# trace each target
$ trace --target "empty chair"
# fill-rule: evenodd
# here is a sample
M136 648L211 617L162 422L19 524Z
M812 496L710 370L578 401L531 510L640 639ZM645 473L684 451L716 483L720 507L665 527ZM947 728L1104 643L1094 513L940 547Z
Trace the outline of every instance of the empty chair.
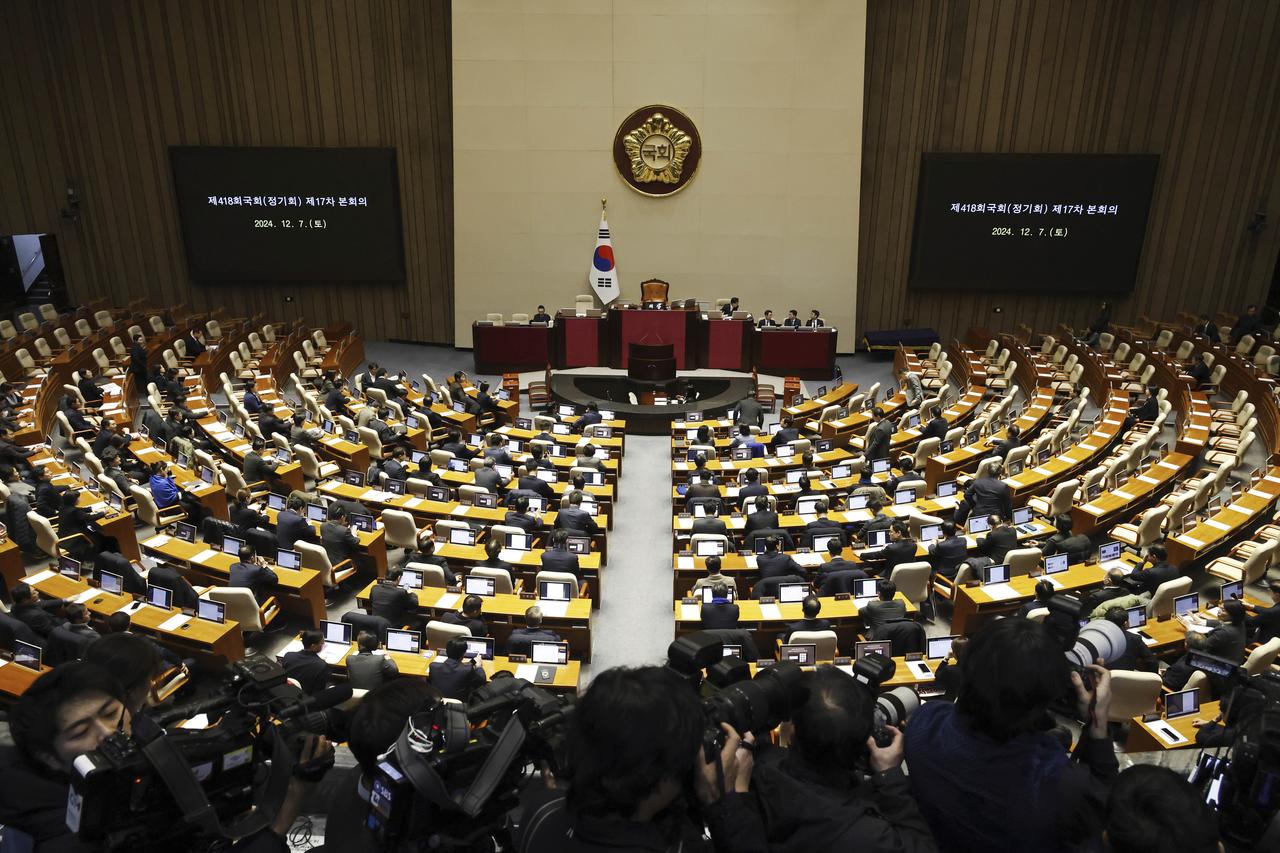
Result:
M94 313L94 320L99 329L105 329L114 326L114 321L110 312L105 310L100 310Z
M222 332L219 323L216 319L211 318L205 325L205 328L208 338L216 340L222 338Z
M909 601L919 606L929 595L929 581L932 570L930 563L924 561L901 564L894 568L889 578L897 587L898 591Z
M578 578L573 573L542 570L535 573L535 586L540 589L543 582L567 584L570 591L570 598L578 598L581 594Z
M219 586L210 586L202 597L225 604L227 620L237 623L245 633L263 632L281 612L274 596L268 598L260 605L251 590L241 587Z
M60 349L68 349L72 346L72 342L68 333L64 327L58 327L53 330L53 335Z
M1135 548L1141 549L1160 540L1162 536L1162 525L1168 515L1170 507L1166 505L1157 505L1143 512L1136 523L1121 524L1113 527L1109 535L1116 540Z
M35 315L30 312L25 312L19 315L18 320L24 331L34 331L39 328L39 323Z
M56 321L58 318L58 313L54 305L47 303L37 306L41 317L45 321Z
M1041 497L1034 497L1027 503L1034 511L1043 516L1050 518L1069 511L1081 481L1077 478L1071 478L1058 484L1048 499Z
M491 312L485 316L488 322L495 326L500 326L504 324L504 317L503 313Z
M1004 561L1009 567L1011 576L1026 575L1040 567L1042 554L1039 548L1019 548L1008 551L1005 556Z
M442 652L451 638L455 637L472 637L470 630L466 625L456 625L435 620L430 620L426 626L426 637L424 638L427 648Z
M1161 584L1157 588L1147 608L1149 618L1158 618L1173 615L1173 599L1189 591L1192 585L1192 579L1188 576L1182 576Z
M0 338L6 340L10 340L18 336L18 332L11 320L0 320Z
M428 587L443 588L449 584L442 567L438 565L415 562L410 562L405 565L405 568L419 572L422 578L423 585Z
M1274 637L1265 643L1258 646L1249 653L1244 663L1243 667L1248 675L1252 676L1261 674L1269 670L1280 653L1280 637Z
M1226 556L1215 559L1208 564L1206 571L1210 574L1229 581L1244 580L1246 587L1259 582L1276 559L1277 551L1280 547L1280 540L1270 540L1253 548L1243 560L1234 556Z
M298 460L304 476L314 481L326 479L337 476L341 473L341 469L336 463L326 462L321 462L310 448L300 444L292 446L292 451Z
M1173 334L1171 330L1167 329L1162 329L1157 336L1154 342L1154 348L1161 350L1166 350L1170 345L1173 339Z
M1154 711L1162 689L1162 681L1160 675L1148 672L1117 670L1111 673L1111 704L1108 717L1110 722L1128 722L1134 717Z
M426 527L419 529L416 524L412 515L408 512L389 508L382 511L381 518L384 525L387 548L416 548L418 544L420 535L426 531Z
M76 534L59 538L51 522L34 510L28 510L27 515L28 523L36 535L36 542L41 551L56 559L61 556L64 545L74 553L92 545L91 541L83 534Z
M349 559L343 560L335 566L330 560L327 553L323 547L301 540L294 542L294 548L300 553L300 561L303 568L312 569L318 572L325 587L335 587L354 575L356 571L356 567L353 561Z

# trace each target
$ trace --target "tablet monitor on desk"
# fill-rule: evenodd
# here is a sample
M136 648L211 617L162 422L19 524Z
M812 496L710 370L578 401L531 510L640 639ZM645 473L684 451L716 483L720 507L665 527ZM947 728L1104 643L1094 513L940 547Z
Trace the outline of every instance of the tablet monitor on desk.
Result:
M286 506L286 497L282 495L270 492L267 496L267 507L278 512L284 510Z
M375 529L375 521L372 515L360 513L351 513L348 517L353 527L362 532L372 533Z
M387 650L412 654L420 654L421 644L421 634L417 631L397 629L387 629L386 646Z
M775 449L775 456L779 459L788 459L794 456L795 452L795 448L788 444L786 445L781 445Z
M805 496L797 499L796 508L796 512L801 515L810 514L815 514L817 510L817 506L820 501L825 502L826 498L819 496Z
M694 546L696 556L700 557L717 556L723 556L725 550L724 541L720 539L707 539L697 541Z
M816 662L816 654L817 648L816 644L809 644L786 644L779 647L778 656L778 661L791 661L802 666L813 666Z
M954 449L954 442L950 440L944 440L940 442L939 449L939 453L944 454L952 452Z
M1166 694L1164 698L1165 712L1165 719L1174 719L1199 713L1200 709L1198 697L1198 688L1190 689Z
M1126 627L1131 630L1136 630L1144 627L1147 623L1146 605L1138 605L1125 609L1126 617Z
M540 600L555 601L569 601L572 597L572 583L565 581L552 581L544 580L539 582L539 588L538 595Z
M146 602L154 606L166 610L170 609L172 604L172 590L162 587L148 584L147 589Z
M803 470L792 470L786 472L785 480L787 484L798 484L802 477L804 477L806 472Z
M81 562L64 555L59 557L58 564L58 572L63 576L74 579L80 579L81 575Z
M1008 564L999 564L988 566L983 568L983 585L1008 583L1010 577L1010 572Z
M179 453L176 458L176 462L181 467L186 468L190 468L190 455L186 453Z
M967 522L967 530L970 535L974 535L988 531L990 528L990 517L984 514L971 516Z
M572 431L570 424L558 422L552 425L551 433L555 435L570 435Z
M701 598L703 604L712 604L714 600L713 586L707 585L700 588ZM735 587L726 584L726 600L730 602L734 601L736 597L736 592Z
M509 549L521 551L530 551L532 547L532 538L530 534L526 533L506 533L505 547Z
M567 642L556 642L535 641L531 642L531 662L539 664L566 665L569 660L569 646Z
M1021 507L1013 510L1013 517L1012 521L1015 526L1025 524L1031 522L1033 517L1033 510L1029 507Z
M392 495L404 495L406 492L406 481L394 478L388 478L385 484L385 490Z
M283 448L277 448L275 452L275 456L278 462L282 464L289 464L291 461L291 454L290 450Z
M883 548L888 544L889 534L889 530L875 530L866 533L866 542L868 548Z
M831 470L830 479L836 480L841 479L846 479L852 477L852 466L847 464L834 465Z
M920 543L925 544L933 542L941 536L941 524L927 524L920 527Z
M953 480L939 483L937 487L937 497L941 498L954 496L957 491L957 482Z
M214 484L216 478L214 470L206 466L201 466L200 471L200 477L203 483L210 485Z
M288 549L277 549L276 562L279 567L285 569L296 570L300 568L300 552Z
M860 495L852 495L848 498L847 507L849 511L856 510L865 509L868 505L870 499L869 495L864 494Z
M466 460L456 458L448 459L447 470L456 473L464 473L468 471L468 464Z
M878 598L877 579L873 578L859 579L854 581L852 586L853 598L859 599Z
M412 569L405 568L402 572L399 582L399 586L404 589L410 590L414 590L423 588L423 576L421 571Z
M225 624L225 603L201 598L197 602L196 617L201 620L213 622L220 624Z
M339 621L321 620L321 627L324 638L326 644L333 643L347 645L351 643L353 626L349 623Z
M831 540L835 540L839 541L842 538L836 534L825 534L821 535L814 535L811 540L813 552L822 554L827 553L828 547Z
M306 511L307 520L314 522L324 522L327 517L327 513L326 509L323 505L315 504L307 504Z
M1178 596L1173 599L1174 615L1179 616L1194 614L1199 610L1199 594L1194 592Z
M464 579L464 590L467 595L477 595L485 597L493 597L496 593L496 579L489 577L470 575Z
M873 653L878 653L888 658L892 658L892 642L884 640L870 641L856 642L854 645L854 660L859 659Z
M557 407L557 412L560 416L569 417L576 415L576 410L574 406L569 404L562 404Z
M951 654L953 641L957 638L958 635L934 637L927 639L926 658L929 660L943 660L948 658Z
M344 483L357 487L363 487L365 483L365 473L358 470L346 469L343 474Z
M42 669L42 648L38 645L19 640L14 640L14 649L13 663L38 672Z
M1044 562L1045 574L1050 575L1060 573L1066 571L1069 567L1069 554L1064 553L1060 554L1055 554L1044 558Z
M913 488L904 488L895 492L893 500L894 505L898 506L908 504L913 504L916 499L916 490Z
M579 556L584 556L590 553L590 538L585 536L570 536L566 541L566 547L569 552Z
M431 486L427 488L427 498L432 501L439 502L448 502L450 499L450 491L447 487Z
M1110 541L1100 545L1098 555L1099 561L1104 563L1117 560L1121 557L1122 551L1122 543L1114 541Z
M99 573L99 586L105 592L113 594L121 594L123 591L123 577L120 575L100 570Z
M913 429L919 426L921 419L918 413L907 417L905 429Z
M1243 599L1244 595L1244 582L1242 580L1221 584L1220 591L1219 601L1224 603L1233 599Z
M463 528L449 528L449 544L455 545L470 546L474 545L476 540L476 531L468 526Z
M463 657L479 658L485 660L492 660L494 656L495 639L486 637L464 637L466 644L466 651Z
M890 472L891 465L890 460L886 459L877 459L872 461L872 474L885 473Z
M223 552L238 557L245 543L245 540L228 535L223 537Z
M805 583L788 583L779 585L777 591L779 603L797 603L801 602L809 595L810 589L809 585Z
M185 522L179 522L175 524L174 534L177 539L190 543L195 543L196 529L192 524Z

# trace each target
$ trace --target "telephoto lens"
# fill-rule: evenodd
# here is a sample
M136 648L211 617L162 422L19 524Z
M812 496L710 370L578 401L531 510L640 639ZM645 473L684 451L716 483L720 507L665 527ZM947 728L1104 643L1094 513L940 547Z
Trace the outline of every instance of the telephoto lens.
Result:
M1074 646L1066 652L1067 661L1074 666L1082 668L1094 663L1100 658L1106 664L1110 664L1123 655L1126 649L1125 631L1114 623L1107 620L1096 620L1090 622L1079 631Z
M800 683L802 671L799 665L791 661L783 661L758 672L754 679L733 684L704 699L703 706L709 720L716 724L727 723L740 733L755 732L759 733L768 732L790 717L791 712L803 699Z
M891 725L900 728L918 708L920 704L919 696L912 688L903 686L882 693L877 697L874 712L874 722L873 736L878 746L886 748L892 741L892 735L885 728Z

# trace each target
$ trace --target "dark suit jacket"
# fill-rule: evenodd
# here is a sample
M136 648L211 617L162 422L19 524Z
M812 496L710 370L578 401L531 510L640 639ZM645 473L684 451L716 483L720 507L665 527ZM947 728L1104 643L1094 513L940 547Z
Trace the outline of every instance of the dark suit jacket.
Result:
M522 654L528 656L531 652L531 643L535 641L544 642L560 642L561 638L554 632L544 628L535 629L523 628L517 628L512 630L508 638L506 646L507 654Z
M1280 605L1274 605L1270 607L1258 609L1254 615L1247 618L1246 625L1247 629L1253 633L1253 640L1260 643L1264 643L1272 638L1280 635Z
M314 529L306 519L293 511L287 509L279 512L277 516L277 538L279 547L286 549L292 549L297 540L315 543L318 537Z
M577 507L570 506L562 508L558 511L555 522L555 528L592 534L599 533L601 528L592 516L585 511Z
M883 572L885 577L898 565L914 562L917 560L916 554L918 549L918 543L912 539L905 539L895 542L891 542L881 551L881 557L884 562Z
M793 623L788 626L788 642L791 635L798 631L822 631L831 629L831 624L829 620L821 618L803 619Z
M1006 518L1012 517L1011 489L1001 480L990 477L983 477L972 481L964 493L971 515L984 515L999 512Z
M884 601L877 599L861 609L860 615L868 631L872 631L889 621L906 618L906 608L902 601L896 599L889 601Z
M401 626L407 623L417 604L417 600L412 593L389 582L379 582L374 584L370 594L370 607L372 614L386 619L394 626Z
M47 637L64 621L52 613L63 605L60 600L44 600L13 607L9 615L23 623L40 636Z
M1156 564L1144 570L1133 572L1130 576L1130 581L1138 583L1140 592L1144 592L1154 595L1155 591L1161 584L1175 579L1181 575L1178 568L1170 563L1165 562Z
M805 571L790 555L780 552L772 553L764 553L757 556L758 579L763 580L770 577L793 575L805 576Z
M123 589L127 593L137 595L145 595L147 582L127 558L116 552L104 551L97 555L94 561L96 572L107 571L121 576Z
M872 429L866 440L865 455L868 460L874 460L888 458L894 427L888 420L882 420Z
M391 656L364 652L348 656L345 662L347 670L348 681L353 689L373 689L399 676L398 668Z
M508 511L504 518L503 524L509 526L517 527L530 533L536 533L541 529L541 525L536 518L529 515L520 513L513 511Z
M526 475L522 475L517 482L517 488L534 492L548 501L554 500L555 496L554 490L550 484L537 477Z
M272 588L278 581L278 576L271 568L253 563L245 563L237 561L230 567L228 585L234 587L243 587L249 589L260 604L270 596Z
M950 427L947 421L941 417L930 419L922 430L920 436L921 440L929 438L934 438L943 439Z
M779 518L777 513L772 511L766 510L767 511L754 512L746 515L743 532L745 537L746 536L757 530L774 529L779 527Z
M1064 536L1056 534L1048 539L1042 551L1046 556L1059 553L1066 553L1069 557L1069 562L1073 564L1083 562L1088 556L1092 550L1092 544L1090 538L1084 534L1075 534Z
M726 523L718 517L705 517L694 519L691 529L691 534L713 534L728 535L729 532Z
M487 637L489 634L487 626L481 618L471 619L464 616L459 612L455 611L451 611L444 614L440 617L440 621L450 624L463 626L469 629L472 637Z
M770 441L771 446L775 449L799 438L799 430L793 426L789 428L783 428L773 435Z
M579 566L578 555L570 552L566 549L556 548L547 548L541 554L542 569L550 571L568 572L578 576L580 571Z
M288 676L296 680L305 694L314 695L329 686L329 665L316 653L303 650L288 652L283 656L281 663Z
M739 619L739 606L735 603L725 603L723 604L703 604L700 611L701 619L701 626L705 629L728 628L737 628Z
M759 427L763 425L764 411L762 405L753 397L748 397L743 399L739 404L739 410L736 423L740 425L750 425Z
M768 488L762 483L757 482L745 485L740 488L738 494L738 498L739 504L745 507L750 505L750 499L760 495L768 495Z
M957 536L949 539L940 538L932 543L929 550L929 559L934 571L948 578L954 578L960 565L965 559L967 555L967 544L964 538Z
M486 683L486 675L480 665L445 657L432 662L429 666L428 680L446 698L465 701L475 689Z
M354 558L359 550L360 544L358 539L350 529L344 525L331 521L326 521L321 524L320 531L322 544L331 563L336 566L341 561Z
M978 543L978 551L992 560L996 564L1003 563L1007 553L1019 547L1018 534L1012 526L993 529Z
M233 503L229 508L230 522L241 531L256 527L266 528L269 522L267 517L249 505L241 506Z

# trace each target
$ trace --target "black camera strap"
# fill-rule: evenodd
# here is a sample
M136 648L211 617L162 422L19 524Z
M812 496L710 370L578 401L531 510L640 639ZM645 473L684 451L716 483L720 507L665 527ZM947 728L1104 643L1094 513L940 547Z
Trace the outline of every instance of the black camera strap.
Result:
M417 792L441 808L452 811L459 811L471 817L479 814L512 763L518 757L526 739L526 729L518 717L513 717L508 722L468 788L459 794L451 796L443 778L409 743L409 725L405 727L397 741L395 751L401 768ZM444 709L446 725L459 718L465 728L467 719L465 710L451 707ZM456 737L449 741L458 742Z

